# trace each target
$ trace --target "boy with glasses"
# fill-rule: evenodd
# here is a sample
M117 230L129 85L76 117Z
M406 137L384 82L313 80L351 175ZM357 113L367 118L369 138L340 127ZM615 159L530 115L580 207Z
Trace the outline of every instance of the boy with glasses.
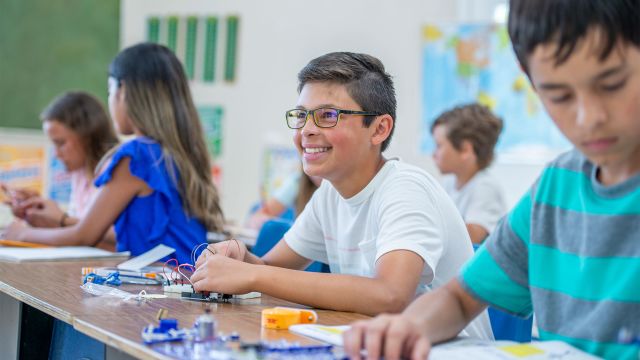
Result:
M294 142L301 154L305 173L325 179L285 237L261 259L247 252L245 247L229 242L215 245L216 255L205 250L196 263L197 269L192 278L195 289L235 294L256 291L297 303L315 307L374 315L384 312L401 312L416 296L451 279L473 252L466 228L455 206L435 180L420 168L403 163L395 158L385 159L381 153L389 146L395 123L396 101L392 80L379 60L368 55L342 52L327 54L311 61L299 74L299 95L297 107L286 112L287 125L295 131ZM467 329L466 335L487 339L492 337L488 317L484 314ZM301 272L312 260L329 263L331 274Z
M511 0L508 26L515 53L553 121L576 148L549 164L531 189L501 222L459 277L441 288L418 299L400 315L382 316L368 322L355 324L345 336L345 346L352 358L360 358L360 348L365 348L369 358L399 359L401 355L415 359L426 359L431 344L452 338L489 304L525 317L535 312L541 340L561 340L590 353L610 359L638 359L640 328L640 91L640 0Z

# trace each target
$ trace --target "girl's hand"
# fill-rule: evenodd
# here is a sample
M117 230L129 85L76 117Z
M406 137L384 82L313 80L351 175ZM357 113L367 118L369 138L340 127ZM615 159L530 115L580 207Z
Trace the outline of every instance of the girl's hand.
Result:
M377 359L381 358L388 359L399 359L404 358L416 360L426 359L431 348L431 343L412 320L401 314L397 315L391 315L383 314L369 320L355 322L348 331L343 334L344 348L350 359ZM361 352L365 349L366 355Z
M207 258L213 255L222 255L240 261L244 261L248 251L245 244L235 239L230 240L208 245L207 248L202 251L195 264L196 268L203 264Z
M38 192L30 189L24 188L12 188L7 185L3 183L0 185L0 189L4 193L6 198L5 203L7 205L11 208L13 215L23 220L25 216L25 211L27 207L23 204L28 200L39 196Z
M255 279L255 272L257 268L255 265L245 263L231 258L218 254L210 255L202 261L202 256L199 258L196 270L190 279L193 284L195 291L208 291L229 294L244 294L253 291Z
M25 210L25 220L33 227L49 228L62 227L61 221L65 213L58 206L54 201L37 197L29 200L25 201L25 205L28 205Z
M29 229L25 222L20 220L16 220L11 223L4 231L0 237L4 239L18 241L23 241L23 237L24 233Z

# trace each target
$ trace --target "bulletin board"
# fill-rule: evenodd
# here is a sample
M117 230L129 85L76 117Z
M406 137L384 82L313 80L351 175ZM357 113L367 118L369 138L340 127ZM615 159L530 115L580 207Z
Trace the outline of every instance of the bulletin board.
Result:
M0 127L41 129L39 114L52 99L64 91L73 90L83 90L92 93L106 103L107 91L107 67L113 57L117 54L119 35L119 1L88 0L36 1L3 0L0 13L0 66L3 70L0 83Z

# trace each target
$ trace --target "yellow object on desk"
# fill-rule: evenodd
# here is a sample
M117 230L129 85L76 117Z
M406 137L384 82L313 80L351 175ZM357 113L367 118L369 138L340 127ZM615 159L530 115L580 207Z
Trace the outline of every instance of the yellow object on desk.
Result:
M288 329L291 325L315 323L317 320L317 316L316 312L311 310L282 307L271 308L262 310L262 319L261 321L262 327L270 329Z
M44 248L51 247L51 246L35 243L25 242L12 240L0 239L0 246L13 247L17 247L38 248Z

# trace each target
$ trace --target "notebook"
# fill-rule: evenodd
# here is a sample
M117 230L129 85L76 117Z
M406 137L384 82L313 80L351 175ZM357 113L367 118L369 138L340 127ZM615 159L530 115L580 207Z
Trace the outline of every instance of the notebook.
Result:
M0 247L0 261L11 262L53 261L81 260L96 259L129 258L130 252L120 252L116 253L92 247L78 246L71 246L69 247L41 248L28 248L6 247Z

